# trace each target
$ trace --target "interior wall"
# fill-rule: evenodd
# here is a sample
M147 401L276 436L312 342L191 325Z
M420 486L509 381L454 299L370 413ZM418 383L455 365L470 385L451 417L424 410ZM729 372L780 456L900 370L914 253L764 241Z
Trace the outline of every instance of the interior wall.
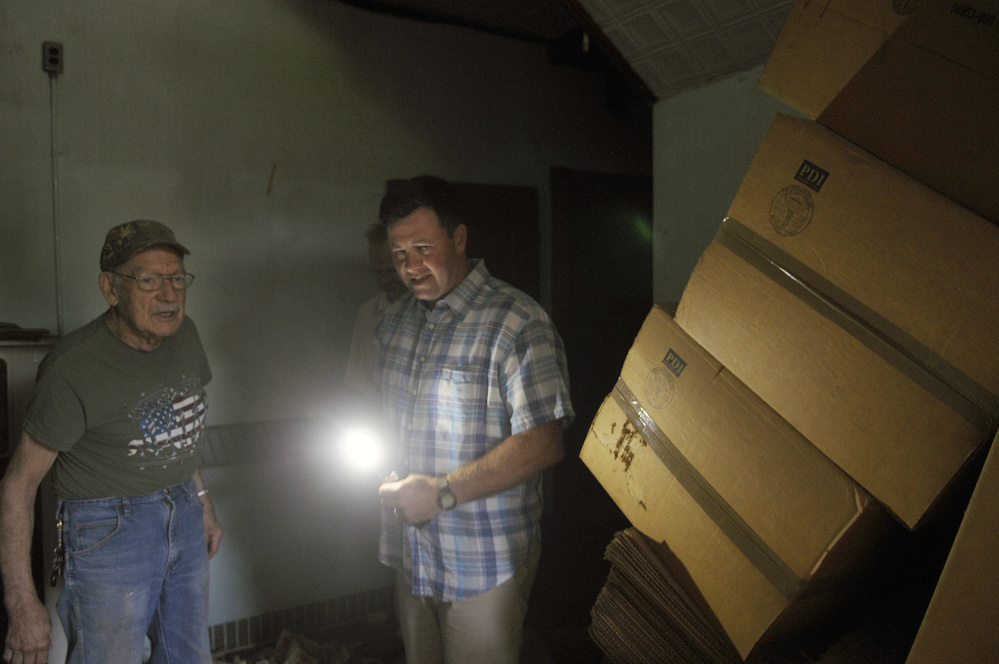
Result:
M377 497L377 482L374 477L355 477L333 458L311 457L303 465L301 457L272 455L267 462L204 469L201 474L206 486L210 486L213 503L225 530L223 545L211 563L209 625L213 625L306 605L390 585L393 576L377 559L381 515Z
M366 272L365 228L374 222L385 179L428 172L463 181L538 187L542 220L548 218L548 167L562 165L612 172L648 174L652 168L648 134L613 120L606 110L602 76L549 65L544 47L462 29L382 16L339 3L310 0L124 0L113 3L69 3L43 0L0 6L0 124L0 178L0 320L56 331L60 311L65 332L89 321L106 307L97 290L97 261L104 233L112 225L137 217L166 221L192 250L186 267L198 277L188 295L188 310L200 329L216 376L209 388L209 424L313 416L326 412L342 367L354 311L375 290ZM64 44L65 72L52 80L41 70L41 44L49 39ZM49 153L54 133L57 158Z
M654 142L654 235L655 257L654 294L657 302L678 302L700 256L719 228L759 146L777 112L796 113L789 107L760 90L756 83L762 70L762 66L730 76L704 87L688 91L657 103L653 110Z
M550 167L555 166L649 176L652 168L651 130L610 117L601 75L549 65L544 47L458 28L386 17L328 0L119 0L113 3L73 3L39 0L0 5L0 321L68 333L106 309L97 287L99 253L107 228L130 219L152 218L169 224L192 252L185 265L197 278L188 294L188 313L197 322L213 369L207 423L210 427L326 416L334 408L355 310L376 291L367 271L366 228L375 221L385 179L429 172L459 181L533 187L539 191L543 304L549 305ZM227 536L212 566L210 623L214 624L361 590L386 580L374 557L377 509L374 484L358 484L306 458L285 459L281 448L262 460L215 466L203 472ZM63 43L65 71L52 79L40 68L43 41Z

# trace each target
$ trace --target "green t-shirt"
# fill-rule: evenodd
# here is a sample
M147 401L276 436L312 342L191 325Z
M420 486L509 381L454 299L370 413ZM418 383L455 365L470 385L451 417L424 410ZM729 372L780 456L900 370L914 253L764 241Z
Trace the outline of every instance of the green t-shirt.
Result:
M204 387L211 379L211 373L195 324L186 316L178 331L149 353L131 348L109 329L106 313L62 339L40 365L37 384L26 411L23 429L41 443L59 452L52 470L55 494L61 498L90 498L145 495L187 480L196 469L200 458L199 442L204 429L206 403Z

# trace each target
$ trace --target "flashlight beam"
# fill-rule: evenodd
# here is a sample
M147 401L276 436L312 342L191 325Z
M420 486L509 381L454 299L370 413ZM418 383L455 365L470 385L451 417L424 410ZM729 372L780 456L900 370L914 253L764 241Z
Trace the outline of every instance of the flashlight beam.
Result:
M354 427L344 431L339 440L339 449L342 460L352 469L359 472L374 472L381 480L385 475L378 470L383 464L385 456L385 446L381 439L370 429L362 427Z

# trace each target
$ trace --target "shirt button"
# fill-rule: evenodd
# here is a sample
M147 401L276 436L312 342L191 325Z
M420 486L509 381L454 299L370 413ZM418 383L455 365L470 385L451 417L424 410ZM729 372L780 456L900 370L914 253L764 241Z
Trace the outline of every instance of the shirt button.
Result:
M422 363L426 361L426 356L421 356L418 361Z
M412 424L407 425L407 431L412 431L413 429L413 428Z
M412 395L417 395L417 390L415 389L414 388L411 392Z

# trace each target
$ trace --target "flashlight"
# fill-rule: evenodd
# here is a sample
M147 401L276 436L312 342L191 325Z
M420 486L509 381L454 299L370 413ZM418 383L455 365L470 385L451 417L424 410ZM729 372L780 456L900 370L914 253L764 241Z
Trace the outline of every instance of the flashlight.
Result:
M383 471L387 454L385 442L372 428L364 426L353 426L342 430L337 441L339 456L351 469L362 474L373 473L382 482L395 482L401 479L396 471L392 471L386 475ZM430 521L414 524L419 528L426 526ZM399 518L398 512L393 510L394 515Z
M384 442L372 429L362 426L356 426L345 429L341 434L338 443L340 458L353 470L363 473L375 473L380 480L384 478L384 473L380 471L385 461L386 453Z

